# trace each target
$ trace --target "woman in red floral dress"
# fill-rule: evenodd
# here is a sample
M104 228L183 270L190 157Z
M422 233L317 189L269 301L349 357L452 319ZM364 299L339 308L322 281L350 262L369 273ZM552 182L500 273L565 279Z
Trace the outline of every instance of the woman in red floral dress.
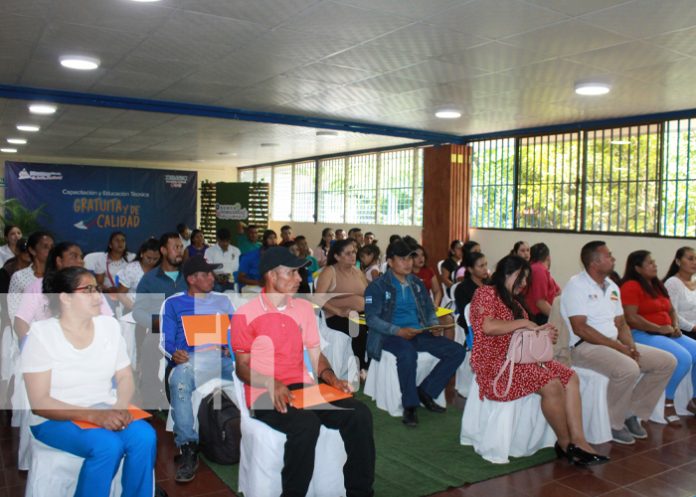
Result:
M551 329L554 342L558 333L554 327L548 324L540 326L529 320L520 294L525 288L530 272L529 264L519 256L509 255L500 260L492 277L490 285L484 285L475 292L470 309L470 316L474 334L474 345L471 358L471 365L476 377L481 397L496 401L511 401L535 393L540 394L542 412L557 436L556 451L559 457L566 457L570 462L584 466L608 461L607 457L596 454L585 439L582 423L582 413L578 379L572 370L554 360L541 364L515 364L512 385L508 394L503 397L496 396L493 387L493 382L505 360L512 333L519 329ZM499 382L504 385L507 378L504 373Z

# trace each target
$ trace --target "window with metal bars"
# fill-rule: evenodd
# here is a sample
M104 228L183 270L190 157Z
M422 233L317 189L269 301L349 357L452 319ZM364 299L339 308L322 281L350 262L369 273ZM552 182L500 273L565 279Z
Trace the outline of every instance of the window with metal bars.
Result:
M663 154L663 171L662 178L663 192L661 200L660 234L664 236L679 237L696 237L696 118L665 122Z
M658 212L660 188L661 124L656 124L586 131L586 154L583 229L587 231L645 234L658 234Z
M262 181L271 183L273 219L281 221L317 222L330 223L412 225L422 225L423 195L423 151L421 147L351 155L319 160L309 160L292 164L252 167L241 169L239 175L241 181Z
M293 164L294 171L293 174L292 197L292 220L298 222L313 222L315 219L315 194L316 186L315 182L316 174L316 168L315 161L307 161Z
M471 227L486 228L512 229L514 225L514 198L515 138L504 138L503 139L485 140L470 143L471 155L471 182L470 223Z
M318 221L323 222L333 222L340 223L344 222L346 179L346 157L322 160L319 162L318 207Z
M517 192L517 228L528 229L576 230L577 201L579 184L578 175L580 161L581 141L578 133L560 134L521 138L518 143L519 150Z
M293 168L292 164L276 166L273 169L272 193L271 197L272 205L272 217L274 220L285 221L291 221L292 207Z

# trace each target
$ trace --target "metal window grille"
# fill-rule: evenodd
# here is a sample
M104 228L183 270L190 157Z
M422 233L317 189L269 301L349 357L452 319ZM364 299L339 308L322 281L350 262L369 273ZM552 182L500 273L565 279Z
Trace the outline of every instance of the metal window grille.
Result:
M292 220L298 222L313 222L315 218L316 165L315 161L307 161L294 164L292 194ZM287 198L282 200L287 202Z
M346 171L346 157L329 159L320 161L319 168L318 221L323 222L333 222L340 223L344 222L345 203Z
M421 197L420 201L422 205L422 174L416 166L415 149L405 149L381 153L379 176L379 190L377 214L377 224L394 225L410 225L414 223L415 190L420 180ZM421 163L420 171L422 171L422 159Z
M523 138L518 141L517 206L516 226L521 229L575 230L579 182L578 175L581 153L581 142L579 133L566 133Z
M272 217L276 220L287 221L291 220L292 206L293 166L290 164L286 165L275 166L273 169L272 192L271 201L272 199Z
M514 198L515 138L502 138L504 139L484 140L470 143L471 149L471 182L470 223L471 227L486 228L513 229L514 219Z
M684 119L686 120L670 121L665 124L664 136L663 171L662 177L663 191L661 202L661 219L660 234L664 236L679 237L696 237L696 164L691 164L696 158L696 133L692 134L692 130L696 131L696 119Z
M661 124L646 125L587 131L586 136L586 162L583 229L589 231L647 234L657 234L660 184Z
M346 205L345 222L359 224L374 224L376 211L377 187L377 167L378 153L349 156L347 160Z
M255 168L246 168L248 169L244 169L240 170L239 175L239 182L254 182L255 180Z

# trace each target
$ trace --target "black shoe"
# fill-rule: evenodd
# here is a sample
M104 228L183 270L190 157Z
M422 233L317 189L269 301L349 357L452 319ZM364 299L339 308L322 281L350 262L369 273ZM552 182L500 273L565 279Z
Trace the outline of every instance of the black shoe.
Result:
M421 387L418 387L417 391L420 402L424 405L425 408L432 412L439 413L444 413L446 410L446 408L442 407L435 403L432 397L425 392Z
M554 449L557 456L557 459L567 459L568 457L567 453L562 449L558 443L557 441L554 446Z
M415 406L410 408L404 408L403 413L402 421L406 426L411 427L416 427L418 424L418 420Z
M590 453L578 447L573 444L569 444L566 451L568 460L575 465L584 467L602 464L609 462L610 458L599 454Z
M189 443L180 447L181 455L179 460L180 464L177 469L175 477L175 481L181 483L190 482L195 478L196 472L199 466L198 451L198 446L194 443Z

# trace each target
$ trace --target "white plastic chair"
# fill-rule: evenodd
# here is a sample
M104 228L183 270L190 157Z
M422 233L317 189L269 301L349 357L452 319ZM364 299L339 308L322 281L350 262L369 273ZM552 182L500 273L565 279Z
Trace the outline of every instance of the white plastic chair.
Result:
M471 351L470 347L467 346L467 353L465 359L456 371L455 382L455 390L462 396L466 398L469 394L469 390L473 376L473 372L470 365ZM466 345L466 331L456 323L455 332L455 341L462 345ZM470 303L464 309L464 316L467 323L469 322ZM472 333L471 327L469 327L469 333Z
M376 403L378 408L385 410L393 417L402 416L403 412L401 389L398 377L396 358L391 352L383 350L380 361L373 360L371 361L364 387L364 393L373 399ZM440 360L427 352L419 352L417 361L416 384L419 385L435 367ZM444 390L435 400L438 405L446 407Z
M127 354L131 362L131 367L135 369L137 362L137 350L135 336L136 328L136 324L132 314L131 312L117 318L121 329L121 333L126 343Z
M239 467L239 492L248 497L276 497L282 493L281 472L284 464L283 459L286 436L263 422L250 417L244 394L244 383L235 375L233 376L236 401L241 413L241 451ZM306 497L337 497L346 495L342 469L347 459L343 441L338 431L322 426L315 450L315 463L313 476Z
M580 387L580 393L582 401L582 411L583 427L586 439L589 443L598 444L612 441L611 426L608 407L607 392L609 379L605 376L593 370L574 366L573 369L578 376Z
M462 418L460 440L461 445L472 445L477 453L490 462L498 464L509 463L509 457L522 457L532 455L541 448L553 446L556 440L556 436L542 414L540 404L541 398L537 395L529 395L511 402L500 402L479 398L479 389L475 377L472 377L469 396L467 400Z
M694 386L692 385L691 372L689 371L677 387L675 394L674 403L676 413L680 416L692 416L693 414L685 408L693 397ZM664 417L665 395L663 392L651 415L650 420L657 423L664 424L668 423Z
M44 444L30 435L30 445L33 455L27 478L25 497L45 497L70 496L74 494L78 478L84 459L80 457ZM121 475L123 460L112 482L110 497L118 497L122 495Z
M351 344L351 337L341 332L331 329L326 322L324 313L320 311L318 319L318 325L320 337L320 347L323 354L327 359L337 377L345 380L354 385L359 385L359 364L353 352Z

